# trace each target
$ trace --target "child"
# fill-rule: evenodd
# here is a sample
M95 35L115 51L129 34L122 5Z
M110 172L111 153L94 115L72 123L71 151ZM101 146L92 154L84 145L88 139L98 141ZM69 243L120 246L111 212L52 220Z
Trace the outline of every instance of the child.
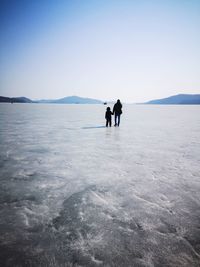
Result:
M107 107L107 109L105 115L106 123L106 127L108 127L108 123L111 128L112 124L112 117L113 113L111 112L110 107Z

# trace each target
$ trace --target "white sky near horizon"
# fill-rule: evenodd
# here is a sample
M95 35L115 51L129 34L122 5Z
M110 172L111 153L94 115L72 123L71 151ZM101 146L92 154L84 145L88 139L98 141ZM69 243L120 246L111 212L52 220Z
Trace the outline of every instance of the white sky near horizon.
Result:
M11 1L1 0L0 5L0 38L0 95L7 96L24 96L34 99L52 99L73 95L88 97L104 100L115 100L120 98L122 102L141 102L165 97L181 93L195 94L200 92L200 1L196 0L132 0L84 1L76 0L72 1L62 0L27 1L23 0Z

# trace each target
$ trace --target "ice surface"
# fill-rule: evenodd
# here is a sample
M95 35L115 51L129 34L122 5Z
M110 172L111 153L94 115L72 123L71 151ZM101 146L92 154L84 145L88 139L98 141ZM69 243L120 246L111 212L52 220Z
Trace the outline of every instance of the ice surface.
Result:
M29 104L0 104L0 208L0 266L13 266L117 266L121 267L136 266L158 267L163 266L200 266L200 106L164 106L124 105L120 127L105 128L105 105L51 105Z

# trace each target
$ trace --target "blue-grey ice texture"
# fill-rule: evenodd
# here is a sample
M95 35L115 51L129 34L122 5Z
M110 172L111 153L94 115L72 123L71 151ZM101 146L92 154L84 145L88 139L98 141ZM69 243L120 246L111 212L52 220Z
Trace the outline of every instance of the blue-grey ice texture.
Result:
M200 106L162 106L124 105L120 127L106 128L104 116L106 107L102 105L80 105L0 104L0 266L9 267L77 266L155 267L194 267L200 266Z

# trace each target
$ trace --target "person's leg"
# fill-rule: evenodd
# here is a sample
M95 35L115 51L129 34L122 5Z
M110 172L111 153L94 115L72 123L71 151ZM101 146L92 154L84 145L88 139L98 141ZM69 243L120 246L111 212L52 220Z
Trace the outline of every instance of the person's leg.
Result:
M117 116L115 112L115 125L114 126L118 125L117 124Z
M110 118L109 124L110 128L112 126L112 122Z
M120 124L120 115L118 115L118 127Z
M108 127L108 120L106 120L106 127Z

